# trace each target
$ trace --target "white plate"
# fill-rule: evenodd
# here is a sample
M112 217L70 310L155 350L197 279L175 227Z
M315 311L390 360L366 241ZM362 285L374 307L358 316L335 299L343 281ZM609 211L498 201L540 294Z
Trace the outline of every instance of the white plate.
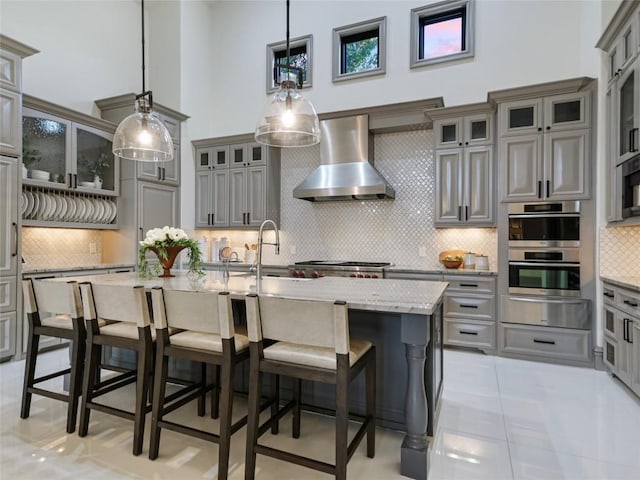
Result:
M41 219L45 221L49 219L49 214L50 202L48 198L48 194L44 193L39 193L40 201L41 202L40 213Z
M78 208L76 212L76 221L83 223L85 223L87 220L86 216L87 212L87 206L83 198L79 197L75 199L78 205Z
M117 212L117 206L115 202L111 200L109 200L109 202L111 210L110 215L108 221L108 223L112 223L116 216Z
M34 202L32 194L30 191L26 191L28 192L25 192L27 201L27 207L24 216L24 218L30 218L31 215L33 210Z
M62 207L62 199L59 195L55 195L51 198L53 198L54 206L53 218L51 219L54 221L60 221L61 217Z
M63 196L60 198L63 204L60 221L68 221L69 217L69 213L70 207L69 198L65 196Z
M91 200L92 199L84 198L82 200L85 207L85 212L84 217L82 221L88 223L93 223L93 219L95 214L95 209Z
M36 192L32 192L32 193L34 204L31 216L32 216L33 219L39 219L39 207L40 203L38 193Z
M44 195L45 198L46 208L44 216L45 217L44 219L49 221L53 220L53 214L55 211L55 204L53 199L53 195L46 193Z
M66 197L66 198L68 205L66 221L74 221L75 219L75 214L77 207L74 197Z
M96 206L96 213L94 217L94 222L98 223L102 217L104 213L104 208L102 204L100 203L98 199L92 199L92 203L93 201L95 208Z
M21 192L21 215L24 219L26 208L27 210L28 202L26 196L26 192Z
M104 208L104 213L101 219L101 223L106 224L110 216L111 212L110 206L107 200L103 199L100 200Z

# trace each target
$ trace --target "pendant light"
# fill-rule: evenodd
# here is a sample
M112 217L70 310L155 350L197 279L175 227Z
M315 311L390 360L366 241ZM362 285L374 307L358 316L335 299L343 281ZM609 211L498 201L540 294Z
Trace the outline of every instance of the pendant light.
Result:
M286 51L287 65L278 64L274 65L274 78L278 69L285 69L286 73L280 83L280 88L267 102L264 108L262 116L258 122L255 133L256 142L277 147L301 147L317 144L320 140L320 132L318 116L312 104L299 93L297 87L302 88L302 69L290 65L289 0L286 0Z
M152 111L153 106L152 91L145 91L145 40L144 17L144 0L141 2L142 34L142 93L136 96L135 103L135 112L124 119L118 126L114 135L112 153L119 157L131 160L145 162L165 162L173 160L174 152L172 139L166 127Z

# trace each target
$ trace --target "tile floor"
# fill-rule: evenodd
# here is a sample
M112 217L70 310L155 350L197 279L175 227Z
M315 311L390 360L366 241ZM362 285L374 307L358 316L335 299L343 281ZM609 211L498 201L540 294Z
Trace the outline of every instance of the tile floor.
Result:
M438 432L432 447L429 480L492 479L640 480L640 401L615 379L595 370L520 361L455 350L445 350L445 385ZM93 411L88 437L64 434L65 410L62 403L34 395L30 419L19 420L20 395L24 362L0 364L0 479L33 479L44 476L48 480L85 478L96 479L215 479L217 475L217 446L168 431L163 432L159 458L152 462L147 459L148 443L140 457L131 456L131 422ZM377 433L377 454L374 460L366 458L363 444L353 456L348 469L349 479L386 480L399 479L399 448L402 434L380 428ZM290 422L283 422L280 435L266 441L275 441L332 462L332 449L326 447L332 433L332 420L310 414L302 419L302 441L288 437ZM329 476L258 455L257 478L261 480L325 479ZM234 436L231 458L233 480L243 479L244 428ZM189 405L172 414L193 425L216 422L196 417ZM49 352L41 370L52 369L65 362L65 351ZM240 397L236 413L241 416L246 410ZM127 402L126 392L113 401Z

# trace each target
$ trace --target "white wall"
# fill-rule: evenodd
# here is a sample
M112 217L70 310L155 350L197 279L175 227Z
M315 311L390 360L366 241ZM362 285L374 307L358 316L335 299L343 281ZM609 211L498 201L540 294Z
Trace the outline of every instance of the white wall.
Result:
M601 31L599 2L549 1L477 0L476 5L475 58L411 70L409 64L410 9L433 2L428 0L408 1L309 1L291 2L291 37L313 34L313 87L304 92L319 112L324 112L443 96L447 106L484 101L488 91L583 76L598 76L594 46ZM214 132L216 136L249 132L253 130L262 106L266 100L265 81L266 44L285 39L285 12L284 1L218 1L213 4L216 42L215 61L225 68L226 76L215 76L216 106L224 114L214 117ZM331 40L332 28L374 18L387 15L388 47L386 75L333 84L331 80Z

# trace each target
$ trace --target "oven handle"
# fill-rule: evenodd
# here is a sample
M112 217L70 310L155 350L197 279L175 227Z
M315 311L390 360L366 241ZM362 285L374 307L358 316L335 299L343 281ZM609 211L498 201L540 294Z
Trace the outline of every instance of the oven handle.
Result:
M534 214L509 214L508 217L510 219L520 219L543 218L579 218L581 214L577 213L556 213L551 212L543 214L538 213Z
M509 296L509 300L514 301L518 301L532 303L541 303L564 304L580 304L584 303L584 299L579 299L571 300L567 298L559 299L558 300L545 298L535 299L530 298Z
M527 262L519 262L509 261L509 265L517 266L544 267L579 267L580 265L579 263L557 262L550 263L546 262L537 262L533 261Z

